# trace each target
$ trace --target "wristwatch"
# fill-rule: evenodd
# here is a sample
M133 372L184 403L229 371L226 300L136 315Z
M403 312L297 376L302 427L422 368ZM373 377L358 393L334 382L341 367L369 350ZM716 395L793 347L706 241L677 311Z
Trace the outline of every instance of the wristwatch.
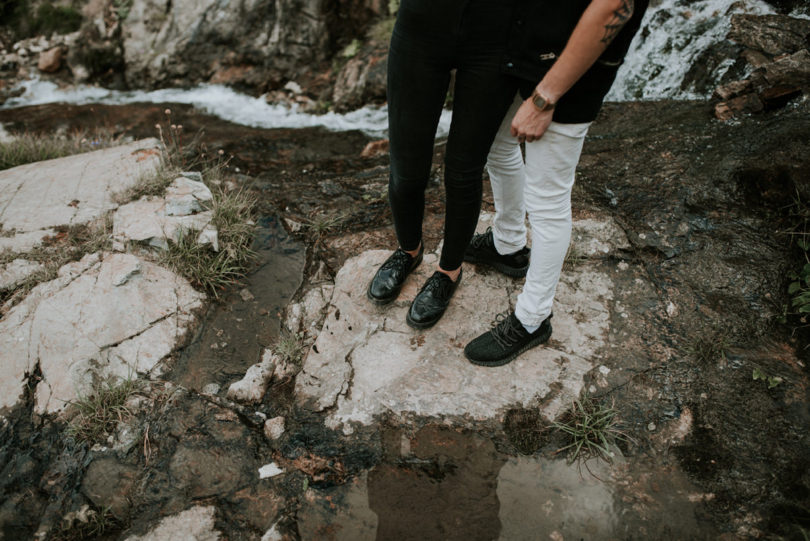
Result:
M529 99L538 110L540 112L544 112L552 109L557 105L554 103L548 98L539 92L537 88L535 88Z

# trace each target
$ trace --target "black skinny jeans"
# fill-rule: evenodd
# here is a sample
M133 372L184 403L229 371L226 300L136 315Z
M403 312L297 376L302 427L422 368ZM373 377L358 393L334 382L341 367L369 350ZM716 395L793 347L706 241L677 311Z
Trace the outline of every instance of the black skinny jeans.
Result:
M399 244L405 250L415 250L421 242L425 200L424 194L430 174L436 129L448 89L451 69L456 69L452 119L445 155L445 179L446 207L444 241L439 267L449 271L460 267L465 250L474 233L480 211L482 192L482 174L488 152L503 117L514 98L518 80L500 73L499 66L504 52L512 9L510 0L402 0L391 41L388 62L388 100L390 155L389 197Z

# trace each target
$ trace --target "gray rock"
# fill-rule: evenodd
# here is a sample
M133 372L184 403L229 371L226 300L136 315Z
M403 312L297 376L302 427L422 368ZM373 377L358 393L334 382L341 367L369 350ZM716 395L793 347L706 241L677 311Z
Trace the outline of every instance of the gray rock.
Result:
M132 489L138 473L137 468L119 463L114 457L102 457L94 460L87 469L82 484L82 491L97 508L109 508L114 515L120 520L126 520L129 515L130 503L129 494Z
M218 237L216 229L210 225L213 215L213 211L206 211L195 214L181 215L169 215L167 211L167 202L164 198L145 197L121 207L115 212L113 219L113 239L119 242L126 242L130 241L146 243L152 246L164 249L168 248L168 240L178 241L185 234L190 231L197 231L197 241L201 244L211 244L213 249L218 250Z
M57 226L83 224L98 219L107 212L116 208L115 193L122 192L135 185L142 175L154 170L159 164L158 140L148 139L116 147L57 159L23 165L0 172L0 222L6 230L14 230L14 236L0 238L0 249L9 248L17 253L34 247Z
M175 515L164 518L154 529L142 536L128 536L125 541L176 541L182 539L198 541L218 541L221 537L221 533L215 529L215 520L216 508L212 506L196 506Z
M282 416L278 416L266 421L264 425L264 433L267 438L271 440L277 440L285 433L285 418Z
M227 393L227 397L232 400L251 403L259 402L263 397L272 378L275 370L276 362L275 356L266 352L261 362L253 365L248 369L244 377L240 380L230 385Z
M318 410L332 409L327 422L334 427L352 422L371 423L375 415L387 412L427 416L467 416L473 419L492 419L514 404L539 405L542 416L551 420L578 395L583 385L583 376L593 368L606 341L613 285L610 277L587 262L563 274L557 292L552 341L545 346L531 349L513 362L496 370L472 366L463 356L463 347L473 338L488 330L496 314L512 307L520 286L502 275L466 266L463 280L442 320L427 332L415 332L404 323L408 306L437 263L437 254L428 254L414 275L407 280L398 300L381 310L367 301L364 290L376 269L390 253L386 251L369 251L347 261L337 276L326 320L295 381L299 400ZM611 250L628 245L626 239L606 218L601 224L577 225L582 230L609 232Z
M39 365L43 378L37 385L35 410L39 413L60 411L69 402L88 392L93 376L125 378L149 372L181 343L197 320L197 314L203 308L204 295L194 290L187 281L168 270L128 254L108 254L102 259L100 254L91 254L60 269L56 279L39 285L0 321L0 371L4 376L0 381L0 407L13 406L22 392L26 375Z
M45 268L43 264L37 262L20 259L16 259L6 265L0 265L0 291L5 290L13 289L30 276L39 271Z
M214 395L218 394L221 388L220 384L214 383L210 383L206 385L202 388L202 392L206 394Z
M213 196L210 190L204 183L181 176L176 179L167 187L164 199L166 203L165 208L165 212L166 216L187 216L204 210L203 203L211 201Z

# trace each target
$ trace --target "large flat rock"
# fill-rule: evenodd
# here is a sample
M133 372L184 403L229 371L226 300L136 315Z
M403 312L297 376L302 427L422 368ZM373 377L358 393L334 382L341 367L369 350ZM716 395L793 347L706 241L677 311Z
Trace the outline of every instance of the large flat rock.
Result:
M41 413L61 410L70 401L87 392L94 378L116 377L126 378L149 372L183 340L195 321L204 301L204 295L194 290L187 281L170 271L130 254L97 254L86 255L81 261L62 266L56 279L39 285L19 304L11 309L0 323L0 408L13 406L21 395L27 374L32 374L38 365L43 377L36 387L36 410Z
M397 302L379 309L366 299L366 287L377 268L390 253L386 251L369 251L349 260L337 275L327 317L297 379L296 390L300 400L317 410L331 409L329 421L333 427L355 422L370 424L375 416L386 412L438 417L453 416L481 420L494 418L513 405L538 406L545 418L554 418L582 390L583 376L597 365L608 330L612 280L594 261L584 259L572 270L564 271L557 293L552 339L544 346L530 350L511 363L499 368L481 368L468 363L463 354L464 345L488 328L495 315L513 307L522 282L466 264L463 280L442 320L434 328L417 332L404 323L408 306L437 263L437 254L428 254L416 272L409 277ZM628 246L622 231L610 221L593 219L576 224L574 237L580 255L587 258Z
M113 196L135 185L141 176L154 170L159 164L158 140L151 138L107 149L24 165L0 172L0 224L4 231L14 231L14 236L0 236L0 249L9 248L15 251L20 248L30 248L32 239L37 239L37 232L58 226L86 223L117 207ZM14 241L17 236L24 236L24 240Z

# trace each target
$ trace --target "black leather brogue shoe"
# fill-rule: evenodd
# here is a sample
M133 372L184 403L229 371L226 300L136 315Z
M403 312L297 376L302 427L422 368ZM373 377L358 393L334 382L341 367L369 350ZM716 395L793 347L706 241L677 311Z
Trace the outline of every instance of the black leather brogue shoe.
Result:
M418 329L424 329L435 325L445 312L451 298L462 278L461 271L454 282L447 274L436 271L426 282L413 301L406 317L406 322L412 327Z
M414 257L399 248L385 261L377 271L367 290L367 297L374 303L378 305L388 304L397 298L406 278L421 262L423 258L423 246L420 246L418 254Z

